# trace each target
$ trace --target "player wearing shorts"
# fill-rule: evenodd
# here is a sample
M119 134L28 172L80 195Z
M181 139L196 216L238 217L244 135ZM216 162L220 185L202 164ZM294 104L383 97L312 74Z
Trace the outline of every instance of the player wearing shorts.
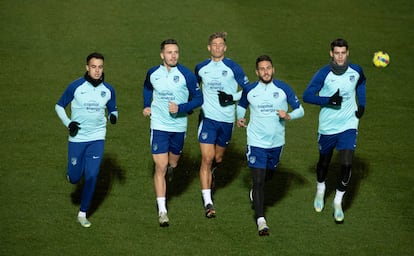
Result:
M208 218L214 218L216 214L211 194L215 188L214 183L214 175L219 165L223 160L224 153L230 142L232 134L235 118L235 106L234 102L240 99L241 95L241 91L238 92L238 86L245 87L249 82L242 68L232 60L224 56L227 48L226 41L227 32L216 32L209 36L207 48L210 53L210 58L196 65L195 72L198 81L202 87L204 102L200 112L198 134L198 139L202 156L199 174L200 178L201 191L204 205L205 215Z
M144 104L143 115L150 118L150 141L152 154L155 165L154 180L154 184L158 209L158 218L160 226L165 227L169 225L169 219L167 214L166 199L166 182L165 177L167 172L167 168L172 171L177 165L183 148L185 136L187 128L187 113L202 105L203 100L201 91L198 85L195 75L187 68L178 63L179 55L179 47L177 41L173 39L166 39L161 44L161 51L160 56L163 62L161 65L155 66L148 70L144 84L143 92Z
M285 144L285 125L286 121L292 120L300 118L304 115L304 110L294 92L290 86L284 82L273 78L275 71L270 57L266 55L262 55L257 58L256 63L256 73L259 80L245 88L237 108L237 127L246 127L246 121L245 117L247 106L250 110L249 122L247 126L247 148L246 153L248 165L250 169L253 186L251 193L259 235L264 236L269 234L269 228L266 221L264 213L264 188L265 180L271 177L276 170ZM290 106L292 112L288 112Z
M333 201L334 214L334 218L337 223L342 223L344 219L344 215L342 207L342 200L351 179L351 171L354 153L356 146L358 124L360 119L364 113L366 102L366 80L362 68L355 64L349 63L348 57L349 53L347 42L343 39L336 39L331 44L330 56L332 58L329 64L320 69L312 78L303 95L303 101L309 103L321 106L319 117L318 137L319 151L319 160L316 167L317 185L317 191L314 200L314 208L316 212L321 212L324 207L324 200L326 187L325 183L327 176L329 165L335 148L339 151L341 168L336 187L335 197Z

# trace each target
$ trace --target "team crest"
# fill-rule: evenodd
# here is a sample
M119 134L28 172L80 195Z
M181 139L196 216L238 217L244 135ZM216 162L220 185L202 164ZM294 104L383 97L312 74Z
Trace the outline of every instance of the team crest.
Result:
M204 140L206 140L208 137L208 133L206 132L202 132L201 134L201 138Z
M71 159L71 163L74 167L77 163L77 158L76 157L72 157Z
M105 97L106 96L106 92L105 91L101 91L101 97Z
M179 76L174 76L173 81L176 83L180 82L179 81Z
M349 78L350 82L354 82L355 80L355 76L353 75L352 74Z
M253 164L256 162L256 156L251 156L249 157L249 161L252 165Z
M153 145L153 151L157 151L158 149L158 145L159 144L155 143Z
M227 76L228 72L225 70L222 71L222 76L225 76L223 77Z
M279 96L279 92L274 92L273 94L273 98L277 99Z

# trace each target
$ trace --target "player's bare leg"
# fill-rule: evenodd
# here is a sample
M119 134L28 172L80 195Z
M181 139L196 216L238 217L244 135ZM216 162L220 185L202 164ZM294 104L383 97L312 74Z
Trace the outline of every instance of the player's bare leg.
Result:
M155 164L154 181L154 185L156 196L158 208L159 218L159 222L162 227L168 226L169 220L167 215L166 200L166 183L165 178L168 162L168 153L163 153L161 154L153 154L153 159Z
M206 217L209 218L215 217L215 210L213 206L213 203L211 195L211 187L212 177L211 170L212 164L214 160L215 154L215 145L212 144L200 143L200 148L202 157L199 174L200 176L200 181L202 196L203 196L204 206L206 213Z

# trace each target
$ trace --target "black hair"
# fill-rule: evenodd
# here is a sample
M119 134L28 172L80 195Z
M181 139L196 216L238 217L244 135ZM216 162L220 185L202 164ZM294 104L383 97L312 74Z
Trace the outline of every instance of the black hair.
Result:
M101 54L97 52L92 52L94 53L89 54L86 59L86 64L88 65L90 60L93 58L100 59L104 60L104 56Z
M258 67L258 63L264 61L269 61L272 65L273 67L273 63L271 58L267 55L263 55L259 56L256 60L256 70Z
M334 49L334 47L346 47L347 51L348 49L348 43L345 39L339 38L331 42L331 51L335 50Z
M178 42L174 39L167 39L163 41L162 40L160 47L161 51L163 50L166 44L174 44L178 46Z

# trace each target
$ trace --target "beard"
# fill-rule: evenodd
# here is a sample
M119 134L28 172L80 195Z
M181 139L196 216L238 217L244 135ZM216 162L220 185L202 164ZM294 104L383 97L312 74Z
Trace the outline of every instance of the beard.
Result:
M270 77L266 79L267 78L261 77L259 79L262 83L266 84L270 83L273 79L273 78L271 75Z

